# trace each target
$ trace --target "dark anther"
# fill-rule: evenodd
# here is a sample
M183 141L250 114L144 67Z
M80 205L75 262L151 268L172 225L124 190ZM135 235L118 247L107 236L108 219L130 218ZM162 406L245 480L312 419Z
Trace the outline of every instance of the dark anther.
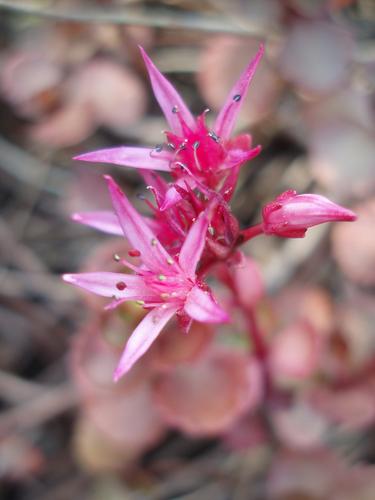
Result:
M163 144L159 144L155 146L155 151L159 153L160 152L163 150Z
M199 141L195 141L193 145L193 149L196 150L197 150L200 144L200 143Z
M175 106L177 105L173 106L172 111L172 113L176 113L174 114L178 113L179 110L177 106Z
M236 94L235 96L234 94L233 101L238 102L241 100L241 96L240 94Z
M208 133L209 137L210 137L216 142L218 143L219 142L219 138L215 132L211 131Z

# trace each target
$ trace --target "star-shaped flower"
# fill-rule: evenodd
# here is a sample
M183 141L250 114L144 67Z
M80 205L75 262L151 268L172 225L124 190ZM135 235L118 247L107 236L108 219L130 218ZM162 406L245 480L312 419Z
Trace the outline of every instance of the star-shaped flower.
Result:
M124 234L130 244L134 249L133 254L140 258L141 263L138 267L124 260L121 261L135 274L100 272L64 275L63 280L100 295L115 298L109 307L115 307L125 301L136 301L149 311L130 336L113 378L117 380L129 370L133 365L147 350L169 320L176 314L187 329L192 320L210 323L220 323L228 320L228 316L215 301L209 289L197 276L197 267L205 245L209 221L206 211L201 213L188 232L177 259L172 257L162 245L144 219L134 208L111 177L106 177L115 212Z
M162 75L142 48L141 50L149 75L154 93L170 127L170 131L165 132L166 143L155 148L121 147L100 150L80 155L75 158L83 161L111 163L116 165L170 172L176 181L183 179L189 181L192 188L200 184L216 191L231 170L236 170L244 163L260 153L260 146L252 148L251 136L246 133L232 139L231 136L235 122L264 49L260 46L258 53L246 68L231 90L211 129L205 123L205 112L197 118L192 115L182 98L168 80ZM171 204L181 197L172 189L168 196L167 204Z

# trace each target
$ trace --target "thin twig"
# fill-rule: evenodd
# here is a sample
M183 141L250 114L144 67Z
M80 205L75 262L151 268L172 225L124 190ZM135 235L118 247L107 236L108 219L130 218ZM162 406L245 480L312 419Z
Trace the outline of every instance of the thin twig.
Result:
M265 30L255 24L242 26L232 22L226 17L210 13L210 15L185 11L173 11L167 8L143 7L114 7L104 9L96 7L68 9L56 6L51 7L39 5L35 3L17 2L4 0L0 0L0 7L16 13L30 15L64 21L99 23L107 23L129 25L135 25L174 29L182 29L209 32L229 33L244 36L252 36L265 37Z
M4 219L0 218L0 255L5 256L22 271L38 273L47 273L47 268L46 266L31 249L16 239L13 232Z
M69 383L64 383L59 386L54 388L46 388L43 393L36 397L20 404L4 412L0 417L0 437L4 437L11 432L17 432L37 426L72 408L77 404L78 396L74 387Z
M37 383L28 381L10 373L0 370L0 393L1 397L9 403L18 403L40 395L45 389L42 385Z
M72 295L71 291L68 289L59 276L48 273L33 273L16 270L12 270L0 267L0 275L2 278L0 284L0 293L3 293L6 297L16 298L25 297L30 290L37 292L53 301L59 302L60 308L63 302L71 303L76 300L76 296Z
M5 137L0 136L0 146L1 154L0 169L4 171L7 175L19 182L23 183L33 188L40 189L54 195L59 195L61 192L61 185L69 178L69 173L57 166L47 164L40 159L35 157L27 151L3 138ZM23 194L28 198L30 197L28 190L22 190ZM48 183L41 183L42 179L44 182L49 175ZM2 6L0 1L0 8Z

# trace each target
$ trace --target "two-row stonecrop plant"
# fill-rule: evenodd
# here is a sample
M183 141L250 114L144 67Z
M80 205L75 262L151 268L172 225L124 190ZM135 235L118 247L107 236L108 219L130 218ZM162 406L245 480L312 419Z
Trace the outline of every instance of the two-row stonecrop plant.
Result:
M155 96L171 129L165 132L165 142L153 148L120 147L96 151L81 155L76 158L83 161L109 163L138 169L154 199L144 199L151 210L151 216L140 215L112 178L105 175L113 205L113 211L86 212L74 214L74 220L108 233L125 236L131 249L125 259L123 255L114 255L115 260L129 269L127 273L97 272L64 275L65 281L99 295L110 298L107 309L113 309L126 301L135 301L148 312L128 339L114 375L115 382L124 375L148 349L171 318L176 315L184 335L188 332L193 321L218 324L231 321L230 312L220 306L206 281L211 272L228 287L233 295L233 303L241 307L241 300L237 300L236 289L230 277L234 266L241 266L244 260L239 247L245 242L261 234L292 238L302 238L309 227L329 221L353 221L356 217L353 212L315 194L298 194L292 190L284 192L262 209L262 222L242 230L230 207L241 167L261 152L260 146L253 146L251 136L245 133L232 138L233 128L252 79L263 54L262 45L230 92L212 127L206 124L207 110L195 119L174 87L158 70L145 52L141 49ZM263 364L267 364L267 347L254 326L251 330L256 354ZM155 172L162 171L170 175L169 182Z

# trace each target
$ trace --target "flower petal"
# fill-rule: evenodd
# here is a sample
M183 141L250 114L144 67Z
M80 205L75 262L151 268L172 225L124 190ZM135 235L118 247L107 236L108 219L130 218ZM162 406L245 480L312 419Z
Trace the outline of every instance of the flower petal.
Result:
M214 323L222 323L230 320L227 314L216 302L210 292L203 290L197 286L194 286L189 293L185 302L184 309L187 314L194 319L201 322Z
M104 149L79 155L72 159L77 160L91 162L98 162L109 163L123 166L164 171L170 171L170 161L172 157L168 152L157 153L155 149L148 148L126 147L117 147L115 148Z
M93 228L97 229L106 233L115 235L119 235L123 236L124 234L120 224L119 223L117 215L113 212L109 211L91 211L89 212L81 212L72 214L72 218L74 221Z
M118 217L120 225L132 248L137 249L141 254L141 258L144 264L152 271L159 273L165 270L167 274L174 266L169 264L171 257L158 240L141 215L135 209L124 194L110 176L104 176L107 181L114 208Z
M141 52L147 68L153 90L156 98L165 116L172 131L173 132L178 135L183 135L180 117L185 122L187 126L193 130L196 128L195 120L181 97L172 85L159 71L148 56L142 47L140 47Z
M240 166L244 163L258 156L261 151L261 146L257 146L252 149L247 151L239 150L231 150L229 151L224 163L218 170L223 170Z
M225 139L229 138L234 126L234 124L248 90L249 85L255 73L258 64L264 52L264 46L260 45L258 52L253 60L249 64L231 90L224 105L216 119L214 129L217 135Z
M206 241L206 234L208 226L208 219L204 212L202 213L191 227L182 246L179 257L179 263L181 268L189 278L194 279L196 272L196 268L201 257Z
M131 274L107 272L91 272L93 273L63 274L63 280L67 282L101 296L108 297L124 298L131 300L145 299L145 294L147 299L155 299L155 297L144 284L143 280L139 277Z
M160 211L164 211L172 207L178 203L182 198L181 196L175 188L173 184L167 191L164 198L163 202L160 207Z
M176 313L177 309L173 307L164 309L161 307L154 309L146 315L133 332L126 345L123 353L113 376L115 382L119 380L125 373L129 371L134 364L148 349L157 337L165 325L172 317Z

